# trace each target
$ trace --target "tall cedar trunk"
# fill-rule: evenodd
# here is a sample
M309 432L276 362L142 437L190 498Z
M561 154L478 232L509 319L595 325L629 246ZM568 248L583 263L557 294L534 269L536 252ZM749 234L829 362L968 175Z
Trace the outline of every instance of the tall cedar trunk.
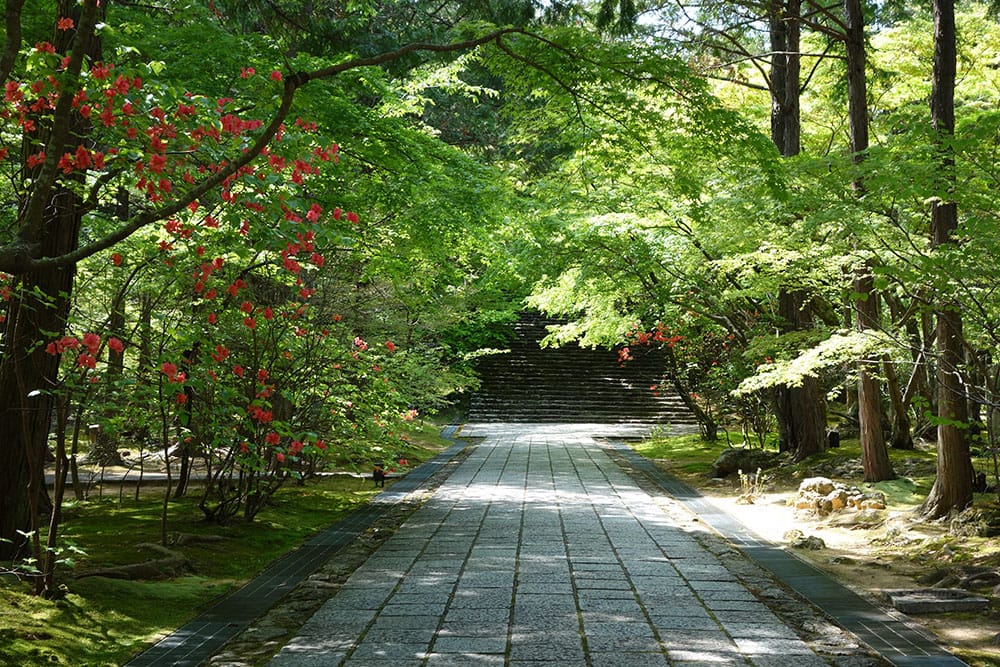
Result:
M64 332L70 307L70 296L76 271L74 265L28 272L17 277L9 304L0 359L0 513L0 562L25 555L26 542L18 531L27 532L38 526L40 518L37 513L46 503L43 465L48 452L48 439L54 402L50 392L57 390L59 357L46 352L44 340ZM81 220L77 197L70 189L54 189L49 198L37 236L39 256L59 256L76 249ZM25 155L37 152L48 139L47 128L25 139ZM75 144L83 142L88 128L81 117L74 115L69 140ZM56 16L79 16L79 10L71 0L60 0ZM70 31L57 31L54 43L59 53L66 53L71 36ZM91 53L100 48L100 39L89 39ZM24 173L25 180L34 178L37 173Z
M770 44L772 52L770 78L772 104L771 127L772 139L781 154L787 157L798 155L800 148L799 95L800 91L799 21L799 0L774 0L769 7ZM775 402L779 433L779 448L783 451L791 451L797 461L825 449L827 443L825 405L821 386L817 378L806 378L800 387L780 387L776 389ZM779 312L788 331L809 327L812 319L806 294L783 287L779 290Z
M933 487L919 510L926 516L937 518L969 506L973 499L974 471L963 427L967 417L966 397L960 375L963 356L961 315L956 305L943 298L936 307L937 381L938 416L940 420L937 430L937 474ZM953 0L934 0L935 44L931 106L932 122L942 143L954 134L954 94L956 67L956 31ZM933 204L931 221L932 247L938 248L954 243L952 236L957 227L957 205L951 201L940 201ZM942 145L941 166L949 187L954 184L954 158L950 149Z
M845 0L845 49L847 66L849 127L852 158L856 165L862 162L869 147L867 110L866 61L864 38L864 17L860 0ZM876 482L895 478L895 474L886 449L882 426L884 420L880 386L871 369L878 367L878 358L870 356L861 360L858 366L858 414L862 464L865 482ZM862 332L877 327L879 322L879 308L872 275L872 267L866 263L857 272L854 284L857 329ZM856 195L861 196L864 192L864 183L859 175L852 184Z
M769 10L769 22L771 55L770 76L770 87L772 107L771 114L771 136L780 153L785 156L796 154L788 153L785 148L786 144L785 128L787 124L785 109L788 82L787 69L788 35L788 24L785 18L785 9L783 0L772 0Z
M784 11L785 21L785 57L784 72L786 80L781 110L784 118L783 127L784 140L779 146L784 156L794 156L800 153L801 136L800 117L800 65L801 61L800 50L800 0L787 0Z
M783 417L786 421L785 427L788 439L785 449L792 452L796 461L802 460L825 449L827 445L826 428L826 413L820 381L813 377L805 377L800 387L781 387L778 391L779 420ZM806 327L811 320L805 293L801 291L782 290L779 295L779 315L787 324L790 330L800 330Z

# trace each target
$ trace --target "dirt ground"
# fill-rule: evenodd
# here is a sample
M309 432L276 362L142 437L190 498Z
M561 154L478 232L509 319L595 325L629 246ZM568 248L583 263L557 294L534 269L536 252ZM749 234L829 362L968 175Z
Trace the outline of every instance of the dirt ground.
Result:
M742 490L734 480L694 480L688 477L714 503L736 516L757 534L787 549L825 571L856 592L884 607L889 606L881 591L888 589L928 588L928 574L979 564L997 563L995 538L949 538L948 522L927 522L917 519L911 507L889 507L881 514L885 521L876 526L857 526L851 514L857 510L846 509L824 517L795 510L791 503L797 495L797 486L791 480L772 486L753 498L752 504L739 499ZM974 591L995 601L988 612L911 615L912 619L936 635L942 644L972 666L1000 665L1000 647L994 641L1000 634L1000 617L993 592L987 589ZM801 535L819 537L826 547L816 550L791 548L790 531L801 531Z

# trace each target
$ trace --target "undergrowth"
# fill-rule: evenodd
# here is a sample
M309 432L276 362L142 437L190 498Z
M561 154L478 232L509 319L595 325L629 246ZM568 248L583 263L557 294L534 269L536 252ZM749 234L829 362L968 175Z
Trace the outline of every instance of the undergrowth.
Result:
M137 581L82 575L98 569L113 568L159 557L143 545L160 543L163 488L144 488L137 501L131 491L122 494L111 488L100 497L84 502L67 502L64 509L63 542L77 545L84 553L76 558L76 567L58 572L65 594L61 600L46 600L30 594L30 584L9 574L0 576L0 665L118 666L182 625L223 596L243 584L271 562L364 503L378 491L368 478L335 475L285 486L253 523L237 522L224 526L205 522L198 507L199 489L193 487L185 498L170 501L168 532L171 550L182 554L190 565L190 571L164 574L162 579ZM408 445L383 454L408 458L409 467L431 457L447 443L429 433L416 433ZM181 534L189 539L176 542Z

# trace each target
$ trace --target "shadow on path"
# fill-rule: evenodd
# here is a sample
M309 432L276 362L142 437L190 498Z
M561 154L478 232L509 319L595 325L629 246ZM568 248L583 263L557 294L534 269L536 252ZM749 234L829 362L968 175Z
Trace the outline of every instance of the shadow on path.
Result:
M646 665L754 665L760 667L884 664L861 649L839 646L837 656L806 642L737 575L727 557L712 549L692 530L690 509L752 558L896 665L964 665L903 619L877 608L796 558L748 533L741 525L620 443L623 438L642 436L641 429L606 425L467 424L460 436L482 438L433 494L362 564L271 661L272 667L379 665L433 667L452 665L639 667ZM366 507L273 564L252 582L132 661L129 665L200 665L354 537L389 503L398 502L464 448L458 445L393 485Z

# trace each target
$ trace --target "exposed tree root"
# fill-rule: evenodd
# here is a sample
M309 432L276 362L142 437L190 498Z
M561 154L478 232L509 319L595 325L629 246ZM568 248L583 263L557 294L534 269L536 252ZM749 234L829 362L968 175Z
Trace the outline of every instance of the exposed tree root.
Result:
M137 563L93 570L77 574L76 579L87 577L99 576L109 578L131 580L147 580L168 579L186 573L193 572L193 568L187 558L181 553L153 543L140 543L137 547L156 552L162 557Z

